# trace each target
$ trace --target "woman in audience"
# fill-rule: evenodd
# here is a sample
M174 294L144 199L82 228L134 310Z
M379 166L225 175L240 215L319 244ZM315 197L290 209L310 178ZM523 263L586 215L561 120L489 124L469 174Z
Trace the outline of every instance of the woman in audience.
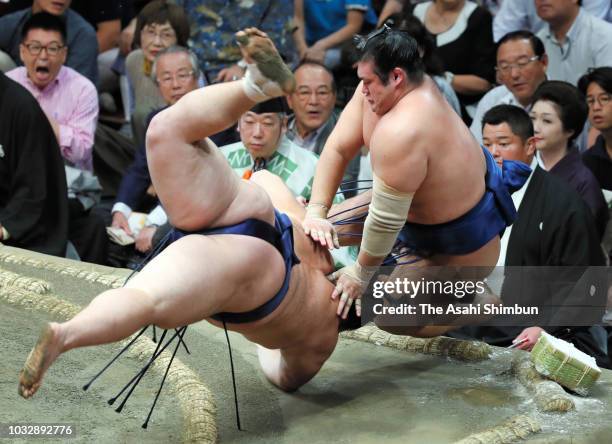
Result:
M439 55L444 62L445 76L457 94L462 106L462 114L466 123L471 123L471 115L475 110L475 106L480 99L491 87L495 79L494 71L496 50L492 34L492 17L489 12L472 1L462 0L435 0L412 5L408 1L403 11L411 13L420 20L435 37Z
M584 97L577 88L568 83L560 81L544 81L534 93L533 104L530 114L534 127L538 160L541 167L569 183L587 203L593 213L600 236L602 236L605 229L608 217L607 207L598 182L591 172L582 162L579 151L574 142L583 129L587 116L587 105Z
M134 140L138 146L144 142L145 120L151 111L163 107L165 103L151 74L151 70L155 56L163 50L173 45L186 46L190 33L188 17L180 6L168 3L164 0L155 0L146 5L138 15L134 37L134 46L139 48L129 54L126 61L126 70L130 87L131 105L130 111Z
M384 23L388 26L405 31L416 40L424 63L426 72L436 83L442 93L453 109L461 116L460 104L455 92L450 84L444 76L444 66L443 62L437 53L434 37L417 18L411 15L394 14L388 18Z
M294 34L294 38L300 59L318 62L323 64L332 70L340 66L341 58L341 45L352 38L354 34L367 31L376 25L376 16L369 0L353 0L349 1L343 0L330 1L310 0L294 0L294 21L296 28Z

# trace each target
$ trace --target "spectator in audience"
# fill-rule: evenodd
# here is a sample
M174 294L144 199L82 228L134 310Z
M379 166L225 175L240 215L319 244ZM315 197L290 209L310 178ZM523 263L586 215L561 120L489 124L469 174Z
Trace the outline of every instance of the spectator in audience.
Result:
M536 139L532 123L525 110L513 105L499 105L486 112L482 120L484 144L494 156L500 167L507 160L519 161L532 166L532 172L522 188L511 196L518 211L517 220L503 233L498 266L507 266L501 296L505 304L512 305L515 301L524 305L536 304L544 309L559 305L559 300L568 305L557 311L551 319L565 321L567 325L583 325L583 327L562 327L547 325L524 327L511 327L512 319L487 326L465 327L450 335L457 337L473 337L498 346L507 346L518 340L527 339L519 348L530 351L543 330L574 343L579 349L596 356L600 364L609 364L605 347L601 347L594 338L590 325L597 323L597 319L591 319L575 307L581 303L591 306L594 301L578 301L573 299L572 286L561 288L558 284L564 269L556 268L550 273L543 269L538 274L539 282L525 282L524 267L574 267L599 266L604 264L597 233L592 215L580 196L563 181L541 169L534 157ZM544 316L529 320L551 322ZM603 294L601 309L605 306Z
M592 126L601 133L592 147L583 153L582 157L584 164L593 172L603 190L612 191L612 67L602 67L592 70L579 79L579 88L586 97L586 101L589 108L589 120Z
M99 76L98 91L103 92L116 90L118 86L118 76L112 71L112 67L118 55L118 46L121 29L121 12L122 0L72 0L71 9L75 11L80 15L95 29L98 43L98 68Z
M591 172L582 162L580 154L574 143L577 136L581 133L588 114L587 107L584 96L573 86L566 82L556 81L546 81L539 86L534 95L532 108L530 114L534 128L539 162L543 169L562 179L578 192L585 201L593 213L600 238L603 234L607 223L608 216L607 207L600 188L599 184Z
M589 14L580 5L582 0L535 0L537 15L548 24L537 35L542 39L549 60L548 71L548 78L552 80L561 80L576 85L579 77L590 68L605 66L612 64L612 24L606 22Z
M196 89L198 85L199 71L198 62L195 56L186 47L172 46L161 51L155 59L151 75L154 82L158 85L159 93L164 100L166 106L152 112L147 119L147 127L153 116L169 105L172 105L187 93ZM112 212L112 226L123 229L128 235L133 235L128 223L129 218L133 210L144 210L148 212L151 208L142 206L148 199L147 191L153 188L147 162L145 144L142 143L136 153L134 160L122 180ZM137 250L143 253L150 251L159 226L164 225L167 221L167 216L156 198L157 204L149 214L144 227L135 238Z
M318 156L309 151L298 146L289 140L285 135L286 121L284 101L280 98L276 98L255 105L252 109L241 116L238 125L241 141L219 148L234 171L244 179L249 179L254 172L264 169L279 177L302 204L310 199L312 187ZM348 265L354 261L350 254L348 247L330 251L337 267ZM344 200L341 194L337 194L333 202L338 203Z
M593 128L600 132L593 146L582 154L582 159L584 163L591 171L599 182L609 207L609 219L607 228L602 241L602 246L612 260L612 67L597 68L586 74L579 81L579 89L586 95L586 99L589 109L589 120ZM612 301L612 288L609 294Z
M499 41L503 36L510 32L521 30L528 30L536 34L545 27L546 24L537 14L534 0L510 0L501 2L501 6L494 18L493 25L493 31L495 42ZM596 17L600 18L609 22L612 21L612 3L608 0L582 0L582 6L586 12Z
M164 0L154 0L145 6L138 16L135 32L134 45L139 48L129 54L126 61L126 68L130 89L130 112L134 142L139 146L144 143L146 117L154 110L158 109L166 104L158 89L157 85L151 76L151 69L156 56L163 50L173 45L187 47L189 36L189 20L184 10L180 6L169 4Z
M234 35L238 30L250 27L255 27L265 32L274 43L282 57L289 62L294 59L295 52L292 40L291 29L294 12L293 1L289 0L262 0L254 1L228 0L174 0L174 2L183 7L193 22L191 33L192 48L198 58L202 72L209 83L231 81L244 75L244 64L239 50L235 43Z
M339 111L335 111L336 91L336 86L333 75L328 68L321 64L313 62L304 62L294 72L296 84L296 90L286 98L293 115L289 118L286 133L287 138L298 146L314 153L320 155L327 139L334 127L339 117ZM346 184L343 188L348 189L356 188L355 183L359 173L360 155L350 162L344 177ZM348 195L354 194L349 191Z
M26 21L35 13L44 12L65 18L67 32L66 43L70 50L67 55L66 66L70 67L86 77L96 85L98 76L97 63L98 46L95 31L80 15L69 9L71 0L34 0L31 7L0 18L0 51L4 51L15 63L19 63L22 29ZM2 71L7 71L6 66L0 67Z
M498 43L496 69L500 85L488 92L479 102L470 129L478 141L482 143L482 117L488 110L497 105L508 104L519 106L528 111L531 106L534 92L541 83L546 80L546 72L548 61L542 41L530 31L515 31L504 36Z
M71 5L71 9L75 11L85 19L95 29L98 43L98 52L102 53L114 48L117 46L121 30L121 0L72 0Z
M0 72L0 178L0 242L7 245L63 257L66 252L68 229L68 209L65 174L59 148L49 121L34 98L30 93Z
M439 55L444 63L446 79L455 90L462 106L462 115L465 122L470 123L478 101L491 87L495 80L494 70L495 60L495 47L492 35L492 16L487 10L479 6L475 2L466 0L435 0L407 7L409 11L423 23L429 32L435 36Z
M434 36L428 31L421 21L412 15L403 15L397 14L388 18L386 23L390 26L405 31L413 37L417 42L425 67L425 72L432 77L435 82L447 101L456 112L461 116L461 110L458 98L451 85L446 79L444 75L444 63L438 55Z
M370 0L339 0L324 2L313 0L295 0L295 27L294 38L300 60L314 61L323 64L331 69L337 68L341 62L341 45L350 40L354 34L368 31L376 25L376 15L372 9Z
M107 240L103 221L89 211L99 198L100 187L97 178L93 176L92 153L94 134L98 112L98 101L96 88L88 79L71 68L64 66L69 49L66 45L66 28L63 20L56 15L43 12L32 15L23 25L20 52L21 60L25 66L16 68L6 74L29 90L39 103L51 124L66 164L65 168L68 186L69 208L69 239L74 245L81 259L90 262L104 264L106 259Z
M285 134L286 122L285 106L282 99L276 98L256 105L249 111L241 116L238 123L238 129L241 141L220 148L233 170L246 179L250 178L252 173L261 169L265 169L280 177L283 181L294 194L309 200L318 156L290 141Z

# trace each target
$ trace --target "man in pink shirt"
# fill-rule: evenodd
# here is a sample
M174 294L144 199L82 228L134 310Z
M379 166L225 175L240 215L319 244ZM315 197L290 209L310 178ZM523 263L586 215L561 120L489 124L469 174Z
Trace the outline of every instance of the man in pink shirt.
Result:
M7 76L24 86L37 100L50 122L60 147L61 153L65 161L70 212L69 237L81 258L87 262L106 263L107 241L103 221L89 211L99 198L101 188L93 172L92 151L98 111L98 100L96 88L87 78L68 67L64 66L69 49L66 45L66 30L64 22L56 16L43 12L34 15L24 23L20 48L20 56L24 65L8 72Z

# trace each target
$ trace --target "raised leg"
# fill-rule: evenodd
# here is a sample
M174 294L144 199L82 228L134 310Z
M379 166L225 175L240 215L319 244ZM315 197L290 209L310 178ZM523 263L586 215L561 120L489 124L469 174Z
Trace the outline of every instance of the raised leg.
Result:
M270 39L258 30L250 28L237 34L245 58L252 62L244 79L234 82L212 85L192 92L186 95L174 105L156 115L152 121L147 132L147 159L153 184L173 226L186 230L192 230L213 226L230 225L251 217L268 221L273 213L258 199L258 192L239 179L231 169L222 155L207 137L229 127L258 101L281 95L291 91L294 84L293 76L283 62Z

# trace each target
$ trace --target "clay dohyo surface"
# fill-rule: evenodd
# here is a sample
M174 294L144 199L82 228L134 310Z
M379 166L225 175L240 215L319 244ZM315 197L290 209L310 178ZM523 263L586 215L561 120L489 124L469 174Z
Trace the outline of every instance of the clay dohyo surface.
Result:
M612 372L605 370L588 398L572 396L577 409L564 414L539 413L532 396L510 372L511 352L495 348L491 359L475 363L464 363L447 358L402 352L386 347L341 338L336 350L319 375L296 393L286 394L270 386L259 369L255 346L236 334L231 333L243 431L236 430L232 385L224 332L204 322L189 326L185 338L192 355L180 350L177 357L197 374L214 394L220 442L245 443L450 443L503 423L520 414L538 420L543 431L528 437L526 442L547 443L612 443ZM0 328L4 355L0 363L0 422L75 423L78 438L69 442L179 442L184 439L181 412L171 392L164 388L148 430L140 429L161 379L153 374L141 382L123 413L117 414L106 402L143 366L140 361L123 357L86 393L80 387L115 354L118 348L112 345L72 351L62 357L49 372L43 386L32 400L26 401L17 396L17 374L29 350L35 342L41 325L49 319L49 315L0 302ZM0 268L50 282L53 294L82 307L105 286L55 272L2 262L1 256L6 247L0 248ZM99 270L124 276L126 272L94 267Z

